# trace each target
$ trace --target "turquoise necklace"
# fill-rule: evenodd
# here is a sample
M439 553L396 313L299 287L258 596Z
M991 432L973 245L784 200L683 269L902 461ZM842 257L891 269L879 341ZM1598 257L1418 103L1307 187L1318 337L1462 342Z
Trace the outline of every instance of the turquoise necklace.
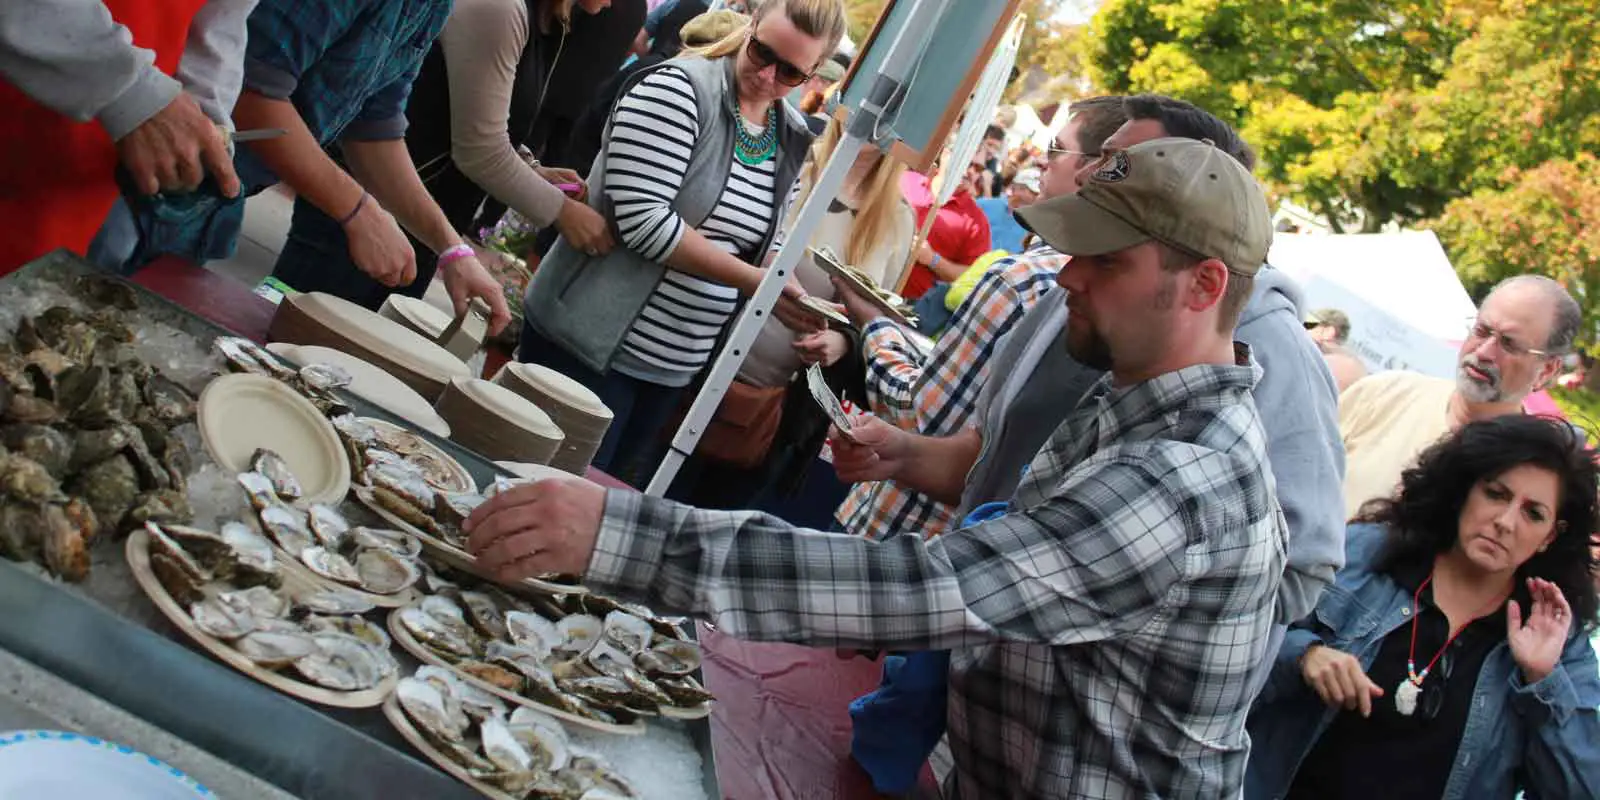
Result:
M748 166L758 166L774 156L777 148L777 106L775 102L768 107L765 127L758 138L749 133L741 115L736 128L736 137L734 155L739 162Z

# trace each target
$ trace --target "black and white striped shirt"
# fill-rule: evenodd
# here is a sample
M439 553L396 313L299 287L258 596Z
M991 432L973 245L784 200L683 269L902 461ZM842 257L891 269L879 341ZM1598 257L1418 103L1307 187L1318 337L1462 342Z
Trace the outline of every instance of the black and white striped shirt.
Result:
M605 191L614 208L621 241L644 257L660 263L676 248L687 226L671 205L683 181L699 129L698 108L689 78L676 67L663 67L641 80L619 101L606 154ZM624 353L653 368L674 373L694 373L709 361L722 329L736 308L740 296L736 288L669 268L624 341ZM774 218L776 157L751 168L734 158L728 181L713 211L697 230L719 248L752 262Z

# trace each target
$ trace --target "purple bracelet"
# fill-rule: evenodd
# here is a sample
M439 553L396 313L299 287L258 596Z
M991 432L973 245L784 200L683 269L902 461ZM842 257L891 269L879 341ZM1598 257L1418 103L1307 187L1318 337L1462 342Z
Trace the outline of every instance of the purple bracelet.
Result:
M364 191L360 199L353 209L338 221L338 223L342 228L352 221L361 211L364 207L369 197L368 193Z

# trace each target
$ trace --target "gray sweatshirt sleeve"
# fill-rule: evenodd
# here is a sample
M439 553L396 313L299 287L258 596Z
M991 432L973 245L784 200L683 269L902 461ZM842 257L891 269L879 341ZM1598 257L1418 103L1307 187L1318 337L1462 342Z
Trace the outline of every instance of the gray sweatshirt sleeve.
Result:
M185 48L177 72L177 77L187 91L213 121L232 130L231 113L240 93L243 77L248 18L258 0L208 0L191 23Z
M1337 424L1337 395L1333 379L1318 351L1304 332L1299 315L1286 301L1283 307L1252 318L1250 309L1236 336L1249 345L1264 374L1253 393L1267 434L1269 457L1279 499L1290 531L1288 563L1279 592L1278 622L1285 625L1309 614L1344 562L1344 508L1343 493L1344 451Z
M98 120L114 140L121 138L165 107L182 90L178 81L156 70L152 51L134 46L128 28L115 22L101 0L5 0L0 3L0 74L36 101L78 121Z

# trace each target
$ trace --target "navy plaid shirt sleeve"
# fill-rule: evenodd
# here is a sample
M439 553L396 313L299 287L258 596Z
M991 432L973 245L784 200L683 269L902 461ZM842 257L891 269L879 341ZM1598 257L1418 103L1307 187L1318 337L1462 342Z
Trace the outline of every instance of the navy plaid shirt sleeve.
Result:
M738 638L829 646L888 648L952 648L999 640L1065 645L1114 637L1142 628L1165 605L1171 588L1181 582L1187 543L1185 513L1159 478L1139 458L1093 458L1065 477L1050 499L1037 506L927 541L916 535L874 540L794 528L773 517L753 512L705 511L630 492L611 491L588 577L590 583L645 595L656 606L703 615Z
M332 45L347 33L356 16L349 3L320 0L278 0L259 4L249 17L244 84L246 88L273 99L286 100L293 94L305 72L325 55Z

